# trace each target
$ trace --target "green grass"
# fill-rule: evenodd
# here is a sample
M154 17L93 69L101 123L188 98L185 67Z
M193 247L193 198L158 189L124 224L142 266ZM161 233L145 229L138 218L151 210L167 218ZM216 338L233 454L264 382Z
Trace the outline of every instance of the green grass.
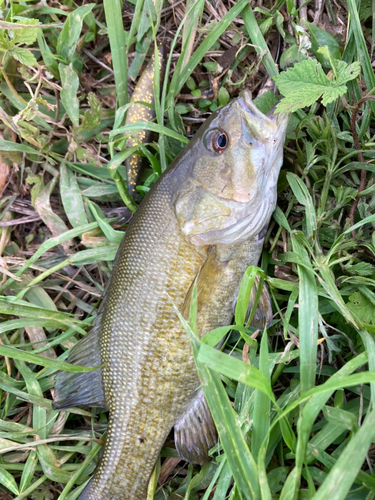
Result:
M269 75L274 77L292 113L280 177L278 205L271 221L260 266L273 298L274 322L267 332L256 332L243 324L256 267L247 270L233 326L207 333L200 342L195 336L194 299L186 328L192 340L197 368L221 439L211 453L212 460L201 469L178 461L172 438L167 440L155 470L148 499L231 500L263 499L366 500L375 499L374 451L375 429L375 267L374 103L372 93L375 85L369 42L374 40L372 2L363 1L359 10L355 1L340 2L340 24L330 21L327 13L339 15L331 1L316 24L310 16L304 33L297 5L292 2L267 3L253 10L242 0L217 8L217 18L203 1L175 5L145 0L121 12L122 3L105 1L77 7L69 0L52 7L35 2L2 4L0 27L0 193L0 294L0 498L44 500L77 498L96 466L106 434L107 413L74 408L66 412L52 410L53 375L58 369L81 370L66 363L69 350L86 332L95 316L124 228L115 221L125 203L132 211L136 208L126 194L124 160L135 151L125 149L125 134L142 129L143 124L124 126L128 97L157 38L167 45L167 72L155 105L157 120L146 127L160 136L144 153L150 162L138 194L141 199L210 113L249 86L256 96ZM273 94L264 94L258 101L260 107L274 106ZM230 331L222 353L211 347ZM356 120L351 120L361 98ZM236 55L227 52L234 46Z

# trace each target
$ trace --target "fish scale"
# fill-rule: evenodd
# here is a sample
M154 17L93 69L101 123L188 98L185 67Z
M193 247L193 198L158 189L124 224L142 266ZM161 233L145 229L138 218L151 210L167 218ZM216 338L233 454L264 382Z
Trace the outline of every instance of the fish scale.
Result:
M93 478L78 500L146 500L149 479L164 441L174 425L176 447L180 456L194 463L204 464L208 459L208 450L216 443L216 431L199 382L189 338L177 317L176 308L188 319L193 283L197 286L197 326L199 337L218 327L230 324L242 277L247 267L258 262L263 245L265 230L276 203L278 174L282 161L282 150L288 117L267 117L257 110L247 93L213 114L149 192L130 223L115 260L113 273L93 328L83 340L73 348L68 360L86 366L103 366L100 370L80 374L58 373L55 386L56 399L55 408L64 408L77 404L108 407L110 413L107 439L103 455Z
M177 222L164 208L171 203L171 192L168 197L168 183L161 183L158 196L159 202L137 213L118 254L127 258L119 258L107 294L107 304L101 323L101 352L108 407L111 411L106 448L92 485L88 499L114 494L120 499L145 499L149 477L158 454L174 422L176 416L186 404L186 391L193 392L199 383L192 359L190 342L175 314L173 304L181 310L186 297L186 293L204 260L178 231ZM138 330L143 331L138 343L134 342L134 333ZM153 454L149 453L150 440L156 446ZM150 210L154 218L150 225ZM166 423L164 427L159 426L161 421ZM143 463L141 473L138 464ZM158 332L153 326L158 323ZM128 488L128 493L120 492ZM172 316L176 320L171 324ZM153 261L152 266L146 264Z

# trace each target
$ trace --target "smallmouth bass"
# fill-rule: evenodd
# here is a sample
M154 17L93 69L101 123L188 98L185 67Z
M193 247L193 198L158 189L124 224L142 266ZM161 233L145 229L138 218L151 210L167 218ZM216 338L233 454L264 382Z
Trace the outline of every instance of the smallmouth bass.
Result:
M56 379L56 408L66 408L73 405L106 406L109 410L108 436L101 461L92 479L80 496L78 500L145 500L150 476L163 443L174 425L176 446L180 456L194 463L205 463L208 450L216 441L215 428L200 385L189 339L174 310L174 305L188 318L192 285L196 281L198 293L198 310L197 327L200 335L220 326L230 324L242 277L247 267L258 263L269 221L276 204L276 189L288 119L288 115L266 116L254 106L248 93L244 92L241 96L210 116L186 147L164 173L146 196L130 223L117 255L111 279L94 326L85 338L73 348L68 361L86 366L104 365L102 369L83 374L59 373Z

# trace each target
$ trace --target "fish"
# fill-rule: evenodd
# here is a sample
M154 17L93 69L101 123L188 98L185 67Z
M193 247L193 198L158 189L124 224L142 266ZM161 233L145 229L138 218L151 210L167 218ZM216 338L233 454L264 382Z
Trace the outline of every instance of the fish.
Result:
M129 125L138 122L149 122L153 121L156 115L155 110L140 103L143 102L153 105L155 104L154 84L155 72L155 54L154 51L135 88L130 101L130 105L126 116L125 125ZM133 199L136 193L136 186L138 185L144 169L145 164L144 157L134 154L126 159L126 179L128 192ZM152 131L144 130L130 136L125 143L128 148L149 142L152 136ZM157 47L159 64L159 73L160 83L164 79L166 64L166 52L163 44L159 43Z
M256 108L248 91L243 91L239 97L212 114L154 185L142 202L131 221L117 253L111 278L105 292L98 316L92 329L71 351L67 361L84 366L101 366L100 369L78 374L60 372L56 375L54 408L61 409L82 405L106 407L109 411L108 435L102 457L93 477L80 495L78 500L146 500L149 480L159 453L170 431L174 427L176 449L181 457L193 463L204 464L208 459L208 451L217 441L217 432L200 384L189 338L176 313L175 307L188 319L194 283L197 290L197 331L200 336L217 327L230 324L242 278L248 266L258 264L270 218L276 206L278 178L283 159L283 148L288 120L287 114L265 115Z

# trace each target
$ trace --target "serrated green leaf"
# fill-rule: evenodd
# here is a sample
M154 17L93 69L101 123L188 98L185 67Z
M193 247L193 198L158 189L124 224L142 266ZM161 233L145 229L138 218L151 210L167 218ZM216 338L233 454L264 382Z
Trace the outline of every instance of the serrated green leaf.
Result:
M13 42L10 41L8 36L5 30L0 29L0 47L1 47L7 50L13 45Z
M79 87L79 80L77 75L73 68L72 63L68 66L60 63L59 68L62 85L61 100L69 117L74 125L77 126L79 125L79 104L77 96L77 92Z
M346 68L346 63L340 64L340 68L344 73L344 78L342 77L337 81L334 79L330 80L325 74L320 63L311 59L298 63L293 67L282 73L274 79L279 91L286 97L277 105L276 112L293 112L298 109L312 105L316 101L321 97L323 105L328 104L346 93L347 87L342 83L356 77L356 67L350 69Z
M87 97L88 102L90 106L90 110L85 112L80 126L80 130L88 130L92 129L96 127L100 124L101 118L101 114L102 106L100 101L98 97L93 93L89 93Z
M22 64L29 66L33 66L37 64L37 61L33 54L29 50L16 46L14 46L9 52L9 53L13 58L17 60Z
M294 92L280 101L276 107L276 112L292 113L302 108L310 106L319 99L324 91L320 89L312 87L306 90L305 89Z
M320 64L316 61L312 59L309 59L296 64L293 68L291 68L274 78L276 84L283 95L286 96L293 92L301 90L312 85L322 86L324 88L329 85L329 81Z
M31 192L30 191L31 197L31 203L34 207L35 201L35 200L43 187L43 174L37 174L39 175L31 174L26 178L26 180L27 184L32 185Z
M347 304L347 308L356 315L359 319L365 323L375 324L375 308L368 298L364 296L361 292L358 291L349 296L349 301Z
M330 103L334 101L338 98L344 95L347 91L347 85L343 85L339 87L334 87L329 89L329 92L324 92L323 96L322 97L322 104L325 106Z
M361 69L361 65L359 61L356 61L349 65L344 61L337 61L337 72L338 74L336 83L340 85L356 78L359 76Z
M32 45L37 39L38 35L39 28L24 28L20 29L16 29L12 31L13 35L13 43L18 44ZM18 24L39 25L39 20L37 19L24 18L24 22L23 20L16 21L18 22L14 24Z

